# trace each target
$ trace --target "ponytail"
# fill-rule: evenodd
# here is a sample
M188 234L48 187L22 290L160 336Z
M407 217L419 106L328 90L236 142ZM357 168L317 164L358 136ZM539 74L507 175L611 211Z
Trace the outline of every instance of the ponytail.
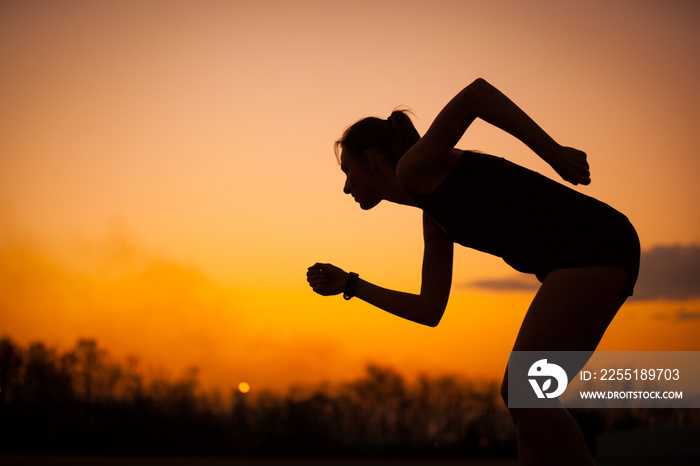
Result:
M388 121L395 132L396 136L394 140L394 146L392 152L391 162L395 166L403 155L420 139L420 135L415 128L408 114L408 110L403 110L395 109L388 118Z
M373 149L381 151L392 166L396 166L401 157L420 139L420 135L415 128L406 110L395 109L386 120L373 117L368 117L357 122L345 130L342 137L334 143L336 156L340 162L340 151L344 150L353 156L359 155L362 151Z

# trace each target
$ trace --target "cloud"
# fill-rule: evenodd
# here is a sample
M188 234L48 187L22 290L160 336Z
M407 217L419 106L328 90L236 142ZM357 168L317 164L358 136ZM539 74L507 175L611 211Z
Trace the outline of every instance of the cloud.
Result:
M523 275L514 278L496 279L485 279L459 284L458 288L463 289L474 288L486 291L501 292L528 292L537 290L541 284L533 276Z
M638 301L666 300L677 301L684 301L700 298L700 245L692 245L686 246L674 245L672 246L658 246L642 252L640 273L633 298ZM498 292L523 292L536 290L539 286L538 281L531 276L523 276L499 279L485 279L459 284L458 289L477 289ZM693 312L681 312L675 317L679 320L692 320L698 318L697 313Z
M700 320L700 311L690 310L683 308L679 308L672 312L667 313L663 312L659 312L653 315L654 320L670 320L676 322L681 322L695 321Z
M641 266L640 273L633 299L638 300L662 300L682 301L700 298L700 245L685 246L675 245L673 246L658 246L643 252L641 258Z
M682 308L677 311L676 319L680 321L695 320L696 320L700 319L700 311L692 311Z
M27 233L20 221L10 227L0 226L0 313L3 322L0 334L11 336L19 341L41 341L60 347L69 347L79 338L94 338L116 355L137 355L158 366L165 366L175 372L194 365L203 367L203 381L212 368L223 367L231 370L244 364L235 357L246 352L245 340L246 320L232 290L210 278L196 266L148 251L140 245L122 227L112 228L108 238L97 240L75 239L53 247ZM5 216L0 205L0 223Z

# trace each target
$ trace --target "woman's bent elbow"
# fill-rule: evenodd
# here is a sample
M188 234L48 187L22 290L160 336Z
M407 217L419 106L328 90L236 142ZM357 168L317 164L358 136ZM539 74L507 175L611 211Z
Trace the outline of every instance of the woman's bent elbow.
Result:
M479 77L474 80L469 86L466 87L474 89L484 88L488 88L492 87L490 83L483 78Z
M426 316L427 318L424 323L425 325L433 328L437 327L441 320L443 315L444 315L445 307L437 307L431 308L426 310Z

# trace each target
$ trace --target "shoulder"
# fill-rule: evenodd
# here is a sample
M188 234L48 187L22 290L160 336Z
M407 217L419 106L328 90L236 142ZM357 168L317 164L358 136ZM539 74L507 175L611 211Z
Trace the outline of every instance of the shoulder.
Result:
M402 158L397 167L397 176L403 187L409 192L420 195L426 195L436 190L445 180L450 174L460 159L464 151L457 149L452 149L447 157L437 158L438 160L429 160L431 155L427 155L421 160L412 160L410 156L406 159Z

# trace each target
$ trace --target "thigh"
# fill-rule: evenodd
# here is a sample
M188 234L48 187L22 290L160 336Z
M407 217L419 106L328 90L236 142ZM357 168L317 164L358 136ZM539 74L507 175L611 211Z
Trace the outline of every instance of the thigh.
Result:
M626 298L621 292L629 281L629 274L624 269L606 266L587 267L555 270L548 275L534 299L524 319L514 345L513 351L594 351L608 326Z
M589 352L588 357L583 357L565 368L570 377L578 373L597 346L607 328L626 298L621 292L627 285L630 276L624 269L605 266L590 267L555 270L548 275L534 299L524 319L513 347L513 351L572 351ZM508 370L507 367L501 388L501 394L507 406L508 392Z

